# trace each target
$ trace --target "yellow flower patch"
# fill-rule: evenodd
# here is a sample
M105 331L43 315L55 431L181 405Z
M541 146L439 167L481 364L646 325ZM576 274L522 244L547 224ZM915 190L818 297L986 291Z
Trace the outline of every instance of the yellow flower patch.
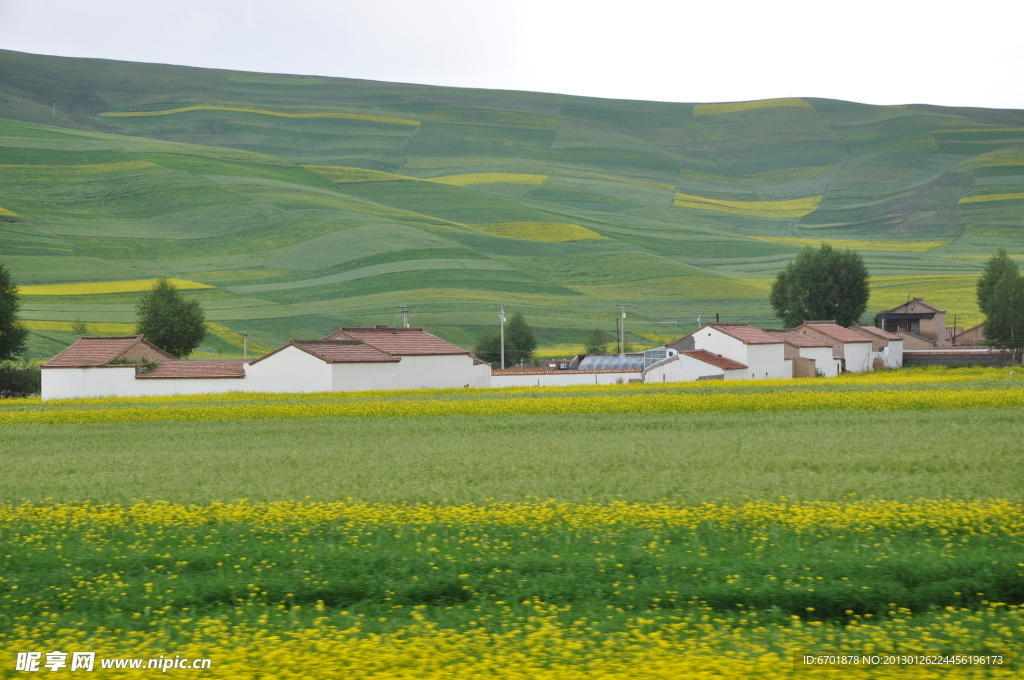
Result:
M511 173L487 172L489 173L479 173L461 174L437 177L432 179L433 182L457 186L467 186L481 184L508 184L531 185L541 185L548 179L548 175Z
M693 115L696 116L732 113L765 108L814 108L811 104L800 98L774 98L768 99L739 102L704 104L694 105Z
M150 290L158 279L140 280L43 285L19 287L19 294L29 296L70 296L118 293L141 292ZM207 284L181 279L168 279L174 286L181 290L211 289L216 287Z
M789 200L775 201L741 201L714 199L680 193L676 193L672 206L687 208L731 213L741 215L760 217L783 218L802 217L816 210L822 199L822 195Z
M255 114L277 117L299 119L326 118L358 120L408 126L420 126L420 121L379 115L338 112L326 112L292 113L242 107L198 105L167 110L151 111L107 112L99 114L104 117L144 117L170 115L200 111L219 111Z
M529 222L508 222L504 223L478 224L471 225L474 229L505 238L545 242L563 242L585 240L602 239L607 238L598 233L580 225L567 223Z
M834 248L884 252L927 252L951 242L947 240L939 241L856 240L803 238L787 237L752 237L762 241L788 245L818 247L827 244Z

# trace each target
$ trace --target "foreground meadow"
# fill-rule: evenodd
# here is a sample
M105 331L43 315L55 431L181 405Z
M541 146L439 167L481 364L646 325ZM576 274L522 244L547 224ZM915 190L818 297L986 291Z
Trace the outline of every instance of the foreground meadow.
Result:
M664 387L635 385L580 389L241 396L60 402L10 401L0 407L5 446L0 512L0 677L15 676L17 652L96 651L98 673L134 678L155 671L100 667L103 659L210 659L205 677L478 677L529 678L741 676L1002 677L1024 631L1024 506L1020 492L1021 379L1006 369L909 371L821 380ZM1002 656L1003 666L884 665L805 669L793 665L806 652L911 656L932 653Z

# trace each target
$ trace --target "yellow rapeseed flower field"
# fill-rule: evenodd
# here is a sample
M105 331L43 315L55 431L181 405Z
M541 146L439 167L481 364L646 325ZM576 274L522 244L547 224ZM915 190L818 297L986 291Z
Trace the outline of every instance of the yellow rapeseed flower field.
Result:
M680 193L676 193L672 205L676 207L716 211L750 216L774 218L802 217L816 210L822 199L821 195L789 200L771 201L752 201L715 199Z
M951 241L898 241L829 239L784 237L753 237L760 241L789 245L816 247L826 244L838 249L847 249L886 252L926 252L945 245Z
M499 237L542 242L564 242L584 240L602 239L607 238L600 234L580 225L568 223L526 222L506 222L504 223L474 224L473 228Z
M148 501L130 505L50 504L0 504L5 557L65 568L44 574L62 580L45 588L33 587L36 572L0 573L0 608L14 616L0 632L0 665L13 670L17 652L95 652L98 660L170 658L211 659L205 678L486 678L574 680L633 677L668 678L806 677L807 670L794 668L794 654L905 655L956 653L1006 655L1020 649L1024 610L1016 604L984 600L980 608L945 606L917 613L892 602L887 617L849 612L845 621L823 621L812 616L780 616L738 601L725 612L676 590L666 591L644 608L609 606L586 614L529 594L512 601L494 596L499 576L514 586L544 561L556 575L561 554L535 554L535 537L548 537L566 556L588 543L603 577L627 592L641 583L631 553L674 570L664 551L678 541L698 549L693 564L719 565L714 535L726 535L746 546L749 563L759 565L764 545L791 544L790 561L803 541L823 540L868 563L867 573L900 556L889 547L905 540L938 541L932 553L955 561L982 545L1015 545L1024 534L1024 507L1011 501L860 501L827 503L760 502L687 506L668 503L588 505L545 501L464 505L339 502L213 503L201 507ZM320 598L303 605L293 599L301 586L327 594L328 579L345 580L345 570L323 569L330 553L345 555L350 562L385 557L375 569L394 569L417 587L403 563L415 561L426 577L442 565L473 593L473 599L429 605L383 600L371 617L358 605L332 605ZM917 678L1017 677L1012 670L878 665L814 670L814 677ZM765 580L775 584L788 574L785 588L814 591L825 575L843 584L846 565L836 574L773 561ZM206 572L208 594L231 593L218 611L200 610L196 574ZM751 574L728 573L720 577L740 591ZM283 566L293 592L273 593ZM69 556L72 542L81 544L96 558ZM523 542L512 574L510 539ZM444 616L462 615L459 623L443 625Z
M991 194L968 196L964 196L957 202L961 204L978 203L1012 200L1020 200L1024 199L1024 193L1001 193L997 194Z
M541 185L548 179L548 175L512 173L486 172L488 173L477 173L450 175L433 178L429 181L456 186L467 186L481 184L506 184Z
M99 115L106 117L145 117L178 114L199 111L219 111L257 114L275 117L301 119L322 118L347 119L410 126L419 126L421 121L387 116L340 112L321 112L293 113L251 108L205 105L197 105L167 110L150 111L104 112Z
M16 213L15 213L0 206L0 215L5 216L17 216Z
M19 287L19 294L27 296L68 296L139 292L150 290L158 279L137 280L98 282L28 286ZM180 290L212 289L216 287L210 285L183 279L172 278L168 280Z
M777 98L738 102L703 104L694 105L693 115L697 116L739 112L767 108L814 108L811 104L802 99L789 97L791 98Z

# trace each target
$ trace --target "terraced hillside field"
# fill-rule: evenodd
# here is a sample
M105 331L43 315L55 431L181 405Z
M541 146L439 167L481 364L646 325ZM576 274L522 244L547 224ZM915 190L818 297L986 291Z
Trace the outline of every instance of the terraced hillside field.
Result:
M971 290L985 259L999 246L1024 259L1024 112L911 105L882 107L804 97L724 104L637 102L35 56L0 50L0 257L23 287L23 315L32 330L32 356L49 356L73 339L72 322L83 321L90 332L128 332L142 281L170 275L204 302L215 332L203 349L209 355L237 353L245 330L260 350L294 337L320 336L337 324L394 322L398 304L416 307L412 321L466 347L498 319L492 304L507 303L524 313L551 352L573 352L595 326L613 331L618 302L628 303L628 339L639 347L692 330L698 309L726 320L776 325L766 299L767 283L803 246L827 242L862 252L875 279L871 313L919 295L946 308L962 324L980 321Z

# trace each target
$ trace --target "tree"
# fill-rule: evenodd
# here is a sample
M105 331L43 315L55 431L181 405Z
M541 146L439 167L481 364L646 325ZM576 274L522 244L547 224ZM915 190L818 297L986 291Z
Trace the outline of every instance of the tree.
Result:
M535 350L537 346L537 341L532 329L526 322L521 312L516 312L507 323L505 331L505 343L506 365L525 364L531 362Z
M28 331L20 322L17 315L20 305L18 289L4 265L0 263L0 362L11 360L21 355L26 348Z
M144 335L149 342L179 359L188 355L201 343L206 334L205 314L198 300L184 300L174 285L164 277L156 282L151 290L142 297L137 306L137 333Z
M474 349L474 354L481 360L491 364L494 367L500 367L500 354L501 350L500 341L500 336L498 332L487 330L480 337Z
M866 309L870 293L868 285L868 271L860 255L850 250L838 251L824 243L819 249L807 248L778 275L771 288L769 299L772 308L785 325L791 327L799 325L805 320L820 319L834 319L837 324L844 326L852 325L858 321Z
M88 330L87 324L80 319L77 319L71 324L72 328L72 332L79 336L83 336L87 334Z
M985 328L984 332L987 344L1017 351L1024 349L1024 277L1021 276L1016 264L1009 258L1004 250L1000 250L989 261L977 284L977 294L979 306L986 315Z
M976 292L979 309L987 317L993 313L993 302L995 298L995 289L997 284L1004 275L1019 276L1019 271L1017 265L1009 256L1005 249L1000 248L988 261L982 274L977 283Z
M584 349L584 353L589 354L606 354L608 350L609 340L609 335L600 329L594 329L587 338Z
M505 367L530 362L537 345L533 331L526 322L522 314L518 312L507 321L505 328ZM500 367L501 353L501 338L499 332L487 330L481 335L474 349L474 353L478 358L491 364L496 367Z

